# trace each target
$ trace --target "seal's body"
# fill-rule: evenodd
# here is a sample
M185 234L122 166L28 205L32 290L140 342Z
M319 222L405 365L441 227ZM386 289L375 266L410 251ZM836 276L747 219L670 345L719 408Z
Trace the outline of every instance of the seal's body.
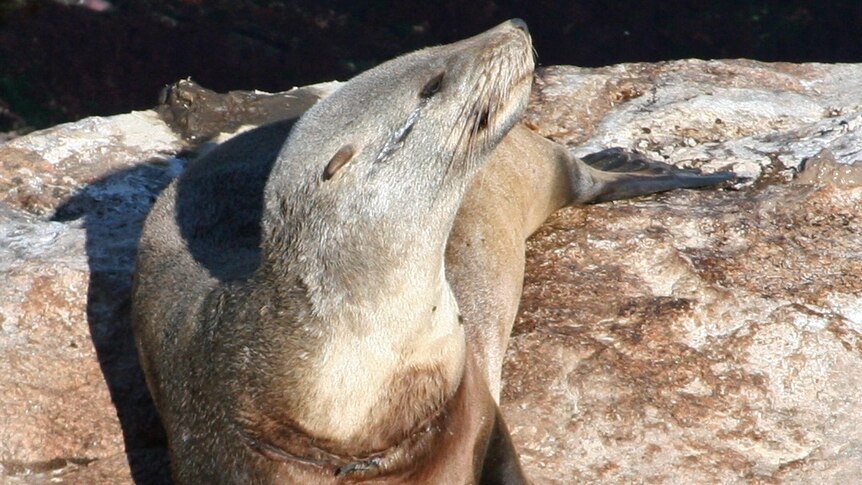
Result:
M174 476L178 483L526 483L498 407L501 363L521 293L525 238L554 210L565 205L623 197L683 186L709 185L727 177L704 177L669 169L617 174L599 171L517 123L528 101L533 65L530 38L522 21L509 21L479 36L400 57L354 78L299 118L258 128L230 140L190 166L158 199L143 227L132 304L136 339L148 384L167 431Z

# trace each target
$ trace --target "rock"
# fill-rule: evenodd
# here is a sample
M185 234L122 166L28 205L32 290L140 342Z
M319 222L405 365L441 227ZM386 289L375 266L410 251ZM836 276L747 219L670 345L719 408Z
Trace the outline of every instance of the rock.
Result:
M858 65L789 64L785 63L764 64L746 60L730 61L688 60L657 64L626 64L597 69L583 69L572 67L550 67L540 76L528 122L544 135L568 145L578 145L577 154L587 154L608 146L621 146L639 150L657 159L671 163L715 169L731 166L741 175L757 178L765 171L791 173L804 160L815 155L827 145L840 160L853 160L862 140L859 129L862 119L858 94L862 89Z
M107 118L91 117L75 123L68 123L20 137L1 145L2 155L0 162L0 200L37 215L46 215L57 209L61 202L110 172L131 168L142 162L166 160L184 148L182 141L153 111L141 111Z
M583 153L612 144L638 149L671 163L708 169L731 168L752 178L740 192L679 191L648 198L560 211L530 242L524 298L505 366L504 411L525 465L538 483L842 483L862 475L862 437L857 416L862 415L862 279L861 165L860 160L862 106L854 95L862 89L862 66L761 64L748 61L684 61L651 65L626 65L594 70L560 67L543 71L528 119L538 130ZM579 126L578 118L597 121Z
M638 149L657 159L710 171L729 168L747 176L731 190L680 191L627 201L561 210L529 242L524 297L504 368L503 409L526 468L536 483L853 483L862 470L862 280L862 229L858 209L862 195L861 135L862 65L764 64L751 61L686 61L593 68L553 67L539 71L527 124L582 155L610 145ZM0 146L0 428L0 482L35 484L61 479L69 483L168 483L164 439L140 374L129 327L127 301L135 247L142 220L157 193L181 170L188 153L207 149L198 143L214 134L266 119L304 94L216 93L178 82L160 110L168 126L152 111L86 120L19 137ZM303 93L323 96L332 86Z
M189 80L182 80L162 90L158 113L172 128L190 140L207 140L224 133L234 133L246 125L257 126L282 119L296 117L340 85L337 81L307 86L303 88L275 94L260 92L234 91L224 94L220 94L200 86Z
M130 483L129 462L138 450L156 446L157 456L149 463L165 465L164 438L137 362L126 309L135 247L143 218L156 193L179 171L179 162L170 158L185 147L180 137L168 128L152 110L107 118L91 118L24 136L0 146L0 185L5 196L0 206L0 349L0 476L28 483L68 476L75 483ZM110 481L95 478L95 470L104 470L108 459L113 463ZM88 476L94 480L72 478Z
M562 469L584 482L735 483L838 483L838 477L858 476L862 469L862 435L854 418L862 411L860 337L862 225L857 215L862 189L791 185L770 187L762 192L670 194L653 199L561 212L531 241L526 290L506 365L503 409L527 467L539 483L571 483L560 478Z

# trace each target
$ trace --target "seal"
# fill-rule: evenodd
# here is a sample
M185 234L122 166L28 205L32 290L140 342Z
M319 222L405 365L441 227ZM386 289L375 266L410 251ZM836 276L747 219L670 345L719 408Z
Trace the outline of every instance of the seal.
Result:
M181 483L527 483L498 406L501 364L522 289L525 240L552 211L569 204L602 201L675 188L710 185L731 177L727 174L699 175L612 150L582 161L518 123L529 99L534 64L530 38L524 22L514 19L473 38L404 55L353 78L300 116L257 128L231 139L192 164L157 200L146 221L140 241L132 300L132 315L142 368L167 433L174 479Z

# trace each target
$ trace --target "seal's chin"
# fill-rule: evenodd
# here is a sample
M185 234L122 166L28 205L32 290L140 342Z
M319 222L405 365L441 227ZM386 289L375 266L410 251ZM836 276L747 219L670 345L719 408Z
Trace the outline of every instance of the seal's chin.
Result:
M489 153L521 118L529 99L535 65L530 37L522 23L510 21L476 38L479 48L472 44L473 53L461 53L470 66L472 82L467 82L472 88L473 99L466 102L462 111L464 115L461 139L468 156L479 156Z
M477 87L477 91L481 93L468 110L460 142L463 144L463 151L467 159L480 163L496 146L503 138L522 118L528 104L533 78L532 63L520 65L521 74L505 78L503 82L496 82Z
M521 76L512 84L511 93L507 100L501 107L499 116L500 126L496 128L502 132L501 138L518 123L522 119L528 104L533 82L534 76L532 69Z

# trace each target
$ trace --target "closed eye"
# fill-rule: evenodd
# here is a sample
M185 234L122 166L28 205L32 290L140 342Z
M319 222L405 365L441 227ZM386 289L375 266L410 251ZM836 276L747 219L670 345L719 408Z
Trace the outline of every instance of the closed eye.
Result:
M437 93L441 89L444 76L445 72L441 72L429 80L422 89L420 93L420 98L424 99L428 99Z

